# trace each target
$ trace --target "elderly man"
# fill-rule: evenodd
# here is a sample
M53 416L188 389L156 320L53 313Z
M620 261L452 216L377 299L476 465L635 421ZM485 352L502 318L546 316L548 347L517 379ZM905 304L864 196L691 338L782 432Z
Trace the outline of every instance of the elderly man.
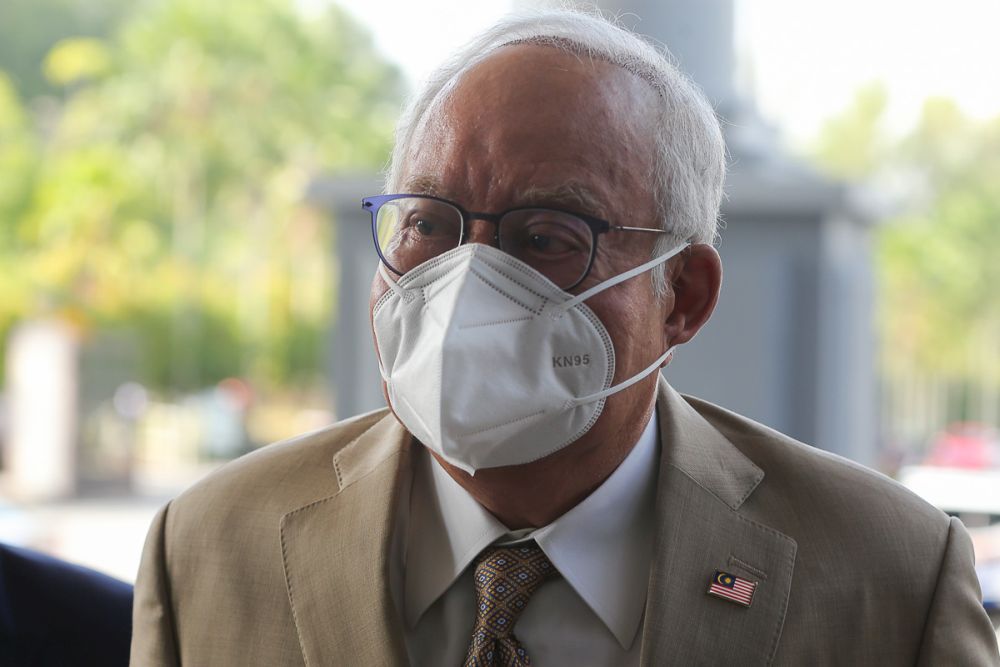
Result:
M656 371L709 320L720 289L722 264L712 245L725 167L719 124L703 98L661 55L636 37L593 17L556 11L507 20L476 39L434 75L401 120L386 195L365 198L380 260L370 296L372 325L389 407L244 457L187 492L162 511L151 529L137 586L134 665L624 665L705 664L985 665L998 663L995 637L980 603L969 541L963 527L876 473L801 444L720 408L675 393Z

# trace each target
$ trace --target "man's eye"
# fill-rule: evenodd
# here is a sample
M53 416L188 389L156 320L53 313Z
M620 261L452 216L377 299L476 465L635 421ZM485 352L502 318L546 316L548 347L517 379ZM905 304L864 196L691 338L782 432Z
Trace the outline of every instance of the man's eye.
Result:
M553 252L563 252L569 249L565 243L554 237L549 235L539 233L535 233L528 236L528 246L534 251L546 253Z
M415 212L406 217L404 227L421 237L439 236L446 231L440 220L437 216L427 214L426 212Z
M543 250L547 248L552 241L549 237L539 234L534 234L529 237L529 245L538 250Z
M573 231L560 224L536 223L527 228L523 237L525 249L539 256L558 256L576 252L585 251L583 242Z

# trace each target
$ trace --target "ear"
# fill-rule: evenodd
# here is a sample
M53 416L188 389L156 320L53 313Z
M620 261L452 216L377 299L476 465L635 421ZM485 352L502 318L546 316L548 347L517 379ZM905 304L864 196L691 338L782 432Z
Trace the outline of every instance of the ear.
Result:
M667 347L689 342L710 318L716 306L721 288L722 276L721 258L715 248L707 244L697 244L689 247L678 256L676 263L672 262L668 265L667 275L673 294L673 308L666 316L664 326L664 334Z

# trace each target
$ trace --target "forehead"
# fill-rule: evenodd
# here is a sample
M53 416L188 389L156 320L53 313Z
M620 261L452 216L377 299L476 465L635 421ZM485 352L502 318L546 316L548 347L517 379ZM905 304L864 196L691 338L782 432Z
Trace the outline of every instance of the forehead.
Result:
M582 96L598 105L623 98L635 100L653 94L651 86L636 75L602 58L587 55L582 48L576 49L570 45L531 43L515 43L497 48L484 58L459 74L445 89L445 96L451 95L453 101L460 99L461 94L469 92L494 94L503 99L529 101L535 99L533 93L542 91L545 97L568 101Z
M461 74L436 99L415 134L403 174L409 178L465 185L502 185L504 178L511 189L552 188L575 182L600 181L612 189L641 174L648 175L652 165L652 120L659 97L646 81L611 63L546 45L520 44L503 47Z

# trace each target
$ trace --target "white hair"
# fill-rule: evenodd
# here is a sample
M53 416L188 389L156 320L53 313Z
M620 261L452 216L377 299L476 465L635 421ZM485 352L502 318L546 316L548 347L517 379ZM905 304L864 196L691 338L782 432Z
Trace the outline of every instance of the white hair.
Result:
M503 46L519 43L542 44L616 65L643 79L658 93L661 103L653 119L654 169L650 184L661 228L671 233L660 236L654 247L653 256L661 255L680 242L713 243L716 237L725 169L725 149L719 122L710 104L697 86L678 70L667 51L662 52L635 34L609 22L599 15L564 9L521 11L508 16L467 43L433 72L423 86L411 99L398 121L395 144L386 180L386 191L398 191L405 163L416 134L441 93L460 78L462 74ZM651 272L657 294L666 294L665 266Z

